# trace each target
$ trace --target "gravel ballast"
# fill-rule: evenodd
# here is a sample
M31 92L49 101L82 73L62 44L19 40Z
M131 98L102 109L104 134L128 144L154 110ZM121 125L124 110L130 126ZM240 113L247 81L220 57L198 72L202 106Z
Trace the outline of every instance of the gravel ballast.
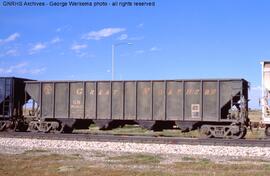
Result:
M195 155L214 156L241 157L245 157L270 159L270 147L253 147L225 146L221 146L187 145L163 144L151 144L133 143L111 142L104 142L82 141L76 141L54 140L32 139L6 138L0 138L0 151L3 153L14 153L19 152L25 150L34 150L38 149L56 151L62 150L69 151L90 151L111 152L115 152L119 153L123 152L134 153L164 154L187 155Z

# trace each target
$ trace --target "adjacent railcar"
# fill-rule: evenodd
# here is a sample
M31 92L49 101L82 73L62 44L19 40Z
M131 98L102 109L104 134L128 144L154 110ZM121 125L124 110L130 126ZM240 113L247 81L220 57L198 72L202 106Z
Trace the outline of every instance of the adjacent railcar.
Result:
M22 118L22 107L24 104L26 100L27 96L25 96L25 85L24 81L30 81L29 79L12 77L0 77L0 131L15 125L13 122L18 120Z
M91 123L95 123L102 129L110 129L127 124L131 124L136 123L143 127L154 130L160 130L168 128L178 128L184 131L199 129L202 134L207 137L220 137L241 138L245 136L246 128L249 122L247 110L248 108L248 82L243 79L210 79L208 80L179 80L125 81L26 81L26 91L30 96L38 105L38 114L39 120L32 121L29 126L30 131L57 132L70 132L74 128L88 128Z
M262 74L261 91L262 91L261 94L260 105L262 106L261 123L265 125L265 135L268 137L270 137L270 108L269 104L270 96L270 61L263 61L261 62L262 70Z

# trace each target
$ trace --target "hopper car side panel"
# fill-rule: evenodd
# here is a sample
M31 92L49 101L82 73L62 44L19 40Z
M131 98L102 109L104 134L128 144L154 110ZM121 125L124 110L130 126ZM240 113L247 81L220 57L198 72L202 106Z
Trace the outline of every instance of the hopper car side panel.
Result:
M211 121L215 122L224 121L233 121L227 118L228 112L232 105L238 101L241 95L248 99L247 91L248 87L247 81L239 78L234 80L171 80L149 81L70 81L26 82L26 90L31 97L40 105L40 116L43 118L58 118L112 120L129 120L164 121Z

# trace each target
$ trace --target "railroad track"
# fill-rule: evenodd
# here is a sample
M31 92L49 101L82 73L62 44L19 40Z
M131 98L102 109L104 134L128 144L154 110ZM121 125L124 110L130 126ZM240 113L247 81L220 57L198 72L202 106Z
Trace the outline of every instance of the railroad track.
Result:
M83 133L61 134L40 133L18 132L0 132L0 138L20 138L35 139L58 140L81 141L88 141L111 142L130 142L135 143L168 144L191 145L203 145L226 146L235 146L256 147L270 147L270 139L240 139L236 140L230 139L204 139L196 138L174 137L164 137L144 136L122 135L97 134Z

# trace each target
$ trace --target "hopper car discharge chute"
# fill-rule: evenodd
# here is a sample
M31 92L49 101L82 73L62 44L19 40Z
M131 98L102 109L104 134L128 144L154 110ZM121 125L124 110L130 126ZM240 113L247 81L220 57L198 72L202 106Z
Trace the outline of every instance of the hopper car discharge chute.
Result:
M12 77L0 77L0 131L7 130L17 130L24 131L27 129L27 125L24 120L23 115L23 106L27 100L28 100L29 96L25 94L25 85L24 81L30 81L29 79Z

